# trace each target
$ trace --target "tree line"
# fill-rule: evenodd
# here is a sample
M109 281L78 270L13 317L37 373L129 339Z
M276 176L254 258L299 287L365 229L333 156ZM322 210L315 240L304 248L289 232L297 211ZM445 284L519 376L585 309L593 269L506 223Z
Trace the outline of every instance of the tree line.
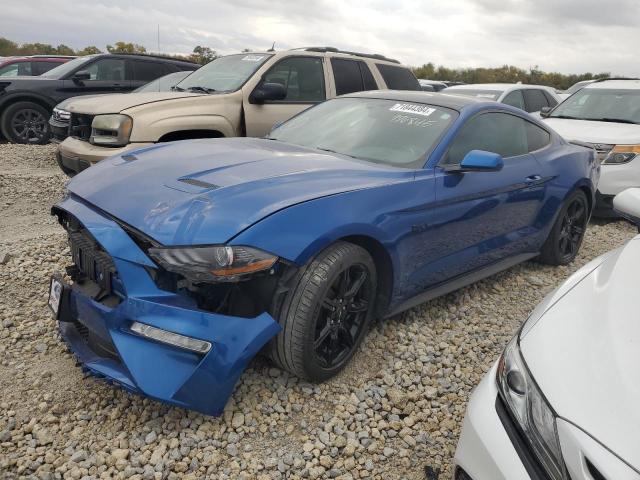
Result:
M451 68L430 63L426 63L420 67L413 68L416 77L434 80L443 80L468 83L514 83L537 84L546 85L563 90L579 81L597 78L611 77L610 72L574 74L564 74L557 72L543 72L536 66L527 70L509 65L493 68ZM0 56L48 54L53 55L84 55L102 53L101 49L93 45L76 50L64 44L56 46L43 43L27 43L19 44L8 39L0 37ZM171 57L193 61L200 64L205 64L218 57L217 52L209 47L197 45L189 55L170 55ZM129 42L119 41L106 46L106 51L112 53L148 53L144 46ZM242 51L248 52L249 48Z

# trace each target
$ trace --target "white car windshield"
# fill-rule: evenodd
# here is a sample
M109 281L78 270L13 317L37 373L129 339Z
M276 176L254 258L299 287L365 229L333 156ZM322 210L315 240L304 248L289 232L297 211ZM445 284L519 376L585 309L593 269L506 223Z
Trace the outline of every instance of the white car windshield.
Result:
M253 74L271 55L263 53L259 54L248 53L244 54L232 55L217 58L194 72L181 82L176 85L175 90L188 90L207 93L225 91L234 91L240 88Z
M490 100L497 100L503 92L498 90L475 89L463 88L450 87L443 90L442 89L442 93L448 93L465 96Z
M426 160L426 156L436 145L441 136L451 124L457 116L457 111L442 107L396 100L353 98L340 98L327 101L300 114L272 131L267 138L297 145L344 155L372 162L407 168L421 168Z
M597 121L640 124L640 89L615 89L593 88L586 87L567 99L554 110L549 117L554 118L564 118Z

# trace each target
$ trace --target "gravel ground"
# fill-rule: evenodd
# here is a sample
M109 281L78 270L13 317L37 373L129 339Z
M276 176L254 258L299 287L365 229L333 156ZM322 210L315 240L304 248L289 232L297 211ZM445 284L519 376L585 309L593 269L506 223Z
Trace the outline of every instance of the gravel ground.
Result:
M135 479L188 478L340 478L419 479L451 476L451 462L469 394L536 303L582 264L632 237L636 231L623 221L589 227L579 258L569 267L553 268L530 262L418 307L401 316L376 324L346 371L322 385L309 385L275 368L263 359L256 359L242 377L223 417L214 418L157 403L84 375L60 341L46 305L48 279L51 273L62 270L69 260L64 234L49 215L49 206L62 195L65 177L58 172L51 147L3 145L0 153L0 478L131 478Z

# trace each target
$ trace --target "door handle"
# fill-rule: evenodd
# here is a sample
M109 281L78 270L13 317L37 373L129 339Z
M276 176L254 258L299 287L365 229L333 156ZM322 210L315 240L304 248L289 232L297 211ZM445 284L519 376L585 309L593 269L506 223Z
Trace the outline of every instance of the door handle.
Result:
M542 179L541 175L532 175L525 178L525 182L531 184L529 183L533 183L537 182Z

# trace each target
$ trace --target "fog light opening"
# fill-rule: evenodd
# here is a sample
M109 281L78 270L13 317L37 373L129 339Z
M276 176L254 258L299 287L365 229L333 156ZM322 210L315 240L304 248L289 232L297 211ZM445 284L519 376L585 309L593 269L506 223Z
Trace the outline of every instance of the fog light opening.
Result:
M130 326L130 330L140 336L188 350L198 353L204 354L210 351L212 347L211 343L207 341L197 339L171 332L149 325L134 321Z

